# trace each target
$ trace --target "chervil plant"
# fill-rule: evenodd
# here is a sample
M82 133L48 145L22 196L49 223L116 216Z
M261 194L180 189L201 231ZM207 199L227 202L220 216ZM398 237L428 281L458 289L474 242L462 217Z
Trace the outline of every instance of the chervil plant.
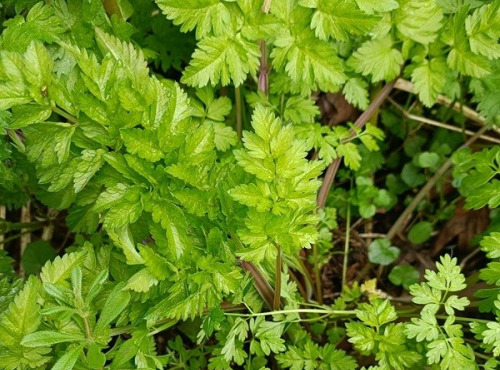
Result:
M499 147L477 149L471 145L480 140L499 143L497 137L485 131L499 123L500 1L232 0L163 0L9 1L0 2L0 263L0 369L149 369L178 368L313 369L496 368L500 351L499 233L493 210L490 225L474 232L480 245L460 262L445 252L420 284L414 255L418 254L426 267L433 267L429 252L422 257L415 246L428 244L443 221L451 220L460 196L465 199L465 210L498 207ZM340 99L356 118L334 121L322 101ZM464 265L474 256L492 260L476 274ZM418 116L425 113L462 123L464 129ZM431 123L445 130L430 135L420 125ZM484 127L466 130L462 114ZM455 192L444 178L452 164ZM385 283L384 266L393 265L388 280L401 288ZM404 95L389 95L395 85ZM454 103L465 100L477 110ZM472 294L479 278L483 288ZM381 107L387 97L394 107ZM364 234L354 230L363 222ZM380 224L373 220L388 215Z

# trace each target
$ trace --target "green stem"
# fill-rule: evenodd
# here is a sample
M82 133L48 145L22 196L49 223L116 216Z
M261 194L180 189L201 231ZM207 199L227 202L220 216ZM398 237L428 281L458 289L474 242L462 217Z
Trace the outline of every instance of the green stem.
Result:
M461 317L455 317L455 321L468 322L475 322L488 323L493 322L488 320L475 318ZM449 317L448 316L440 315L436 315L436 318L445 320Z
M342 278L342 288L345 286L346 282L347 269L348 261L349 250L350 238L350 231L351 217L350 213L351 213L350 203L348 203L347 208L346 229L346 233L344 249L344 257L343 261Z
M279 245L276 245L277 249L276 265L275 266L276 270L275 271L275 287L273 305L273 309L278 311L281 305L281 284L282 262L282 253L281 249Z
M57 106L52 108L52 111L57 114L67 119L70 123L74 124L78 124L78 122L77 118L68 113Z
M319 303L322 304L322 285L321 280L319 263L318 248L316 242L313 246L314 271L315 278L316 298Z
M119 19L123 19L122 14L119 6L117 1L115 0L102 0L102 3L107 14L110 18L113 14L116 15Z
M235 95L236 115L236 131L239 139L241 140L242 136L242 128L243 130L242 123L242 108L241 91L239 86L235 88Z
M355 310L340 310L318 309L291 309L289 310L279 310L266 312L247 314L229 313L225 313L226 316L254 317L265 316L269 316L281 314L307 313L314 314L325 314L343 316L351 316L355 315Z

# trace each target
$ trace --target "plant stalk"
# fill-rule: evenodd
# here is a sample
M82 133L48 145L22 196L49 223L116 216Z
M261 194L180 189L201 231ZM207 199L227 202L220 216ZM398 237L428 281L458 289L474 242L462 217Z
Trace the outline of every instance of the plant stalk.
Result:
M351 218L351 209L350 204L349 202L347 206L346 225L346 232L344 248L343 268L342 271L342 290L346 284L347 269L349 252L350 240Z
M315 279L316 297L316 301L317 299L318 303L322 304L323 300L322 291L322 286L320 270L319 263L318 248L316 242L313 246L314 271Z
M57 114L63 117L69 122L73 124L78 124L78 122L77 118L68 113L62 109L56 106L52 108L52 111Z
M235 95L236 115L236 130L239 140L241 140L242 136L242 128L243 130L242 123L242 106L241 91L239 86L235 88Z
M4 205L0 205L0 220L6 220L6 206ZM0 250L4 249L3 248L3 244L4 238L5 237L3 233L0 233Z
M277 247L277 253L276 262L275 269L276 267L275 274L275 287L273 303L273 310L277 310L280 308L281 304L281 286L282 264L282 253L281 248L278 244Z
M109 18L110 16L110 19L112 15L116 15L119 19L122 19L123 17L118 3L117 0L102 0L102 3L106 12Z
M360 128L364 126L389 95L393 88L396 81L392 81L384 86L365 112L357 119L354 125ZM318 194L317 201L318 208L325 208L326 200L334 180L336 174L340 166L341 158L336 158L330 165L327 170L323 179L323 182ZM355 136L355 132L351 131L351 137Z

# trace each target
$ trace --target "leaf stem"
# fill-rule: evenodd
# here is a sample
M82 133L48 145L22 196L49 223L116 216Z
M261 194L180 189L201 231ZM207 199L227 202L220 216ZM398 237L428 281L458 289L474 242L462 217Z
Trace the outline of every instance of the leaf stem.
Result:
M350 238L351 211L350 202L348 202L347 206L346 227L346 232L344 248L344 256L343 260L342 277L342 290L346 283L347 269L349 252Z
M56 106L52 108L52 110L53 112L67 119L67 121L73 124L78 124L78 122L77 118L68 113L62 109Z
M354 310L340 310L318 309L290 309L288 310L279 310L264 312L247 314L231 313L225 313L226 316L254 317L265 316L269 316L281 314L307 313L316 314L325 314L343 316L343 315L350 316L356 315Z
M239 140L241 140L242 136L242 128L243 130L242 123L242 102L240 86L236 87L235 88L235 95L236 115L236 130Z
M319 260L317 243L315 243L312 248L313 248L314 269L315 281L316 295L316 299L321 305L323 300L322 293L322 285L320 273Z
M107 14L110 19L113 14L117 16L119 19L123 19L123 17L119 6L117 1L115 0L102 0L102 3Z
M278 311L281 305L281 285L282 263L282 253L280 245L276 245L277 251L276 263L275 268L276 268L275 273L275 287L273 303L273 309Z

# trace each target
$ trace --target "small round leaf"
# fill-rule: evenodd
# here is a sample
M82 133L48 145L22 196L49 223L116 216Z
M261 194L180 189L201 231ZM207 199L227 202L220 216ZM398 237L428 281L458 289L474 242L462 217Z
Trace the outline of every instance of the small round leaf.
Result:
M383 265L388 265L393 262L397 259L400 253L400 249L392 245L388 239L377 239L370 244L368 248L368 255L370 262Z
M422 221L412 226L408 234L408 238L412 244L421 244L425 242L430 238L433 228L431 223L426 221Z
M419 272L411 265L398 265L393 268L390 273L388 277L389 279L394 285L401 286L408 290L411 285L419 282L420 276Z

